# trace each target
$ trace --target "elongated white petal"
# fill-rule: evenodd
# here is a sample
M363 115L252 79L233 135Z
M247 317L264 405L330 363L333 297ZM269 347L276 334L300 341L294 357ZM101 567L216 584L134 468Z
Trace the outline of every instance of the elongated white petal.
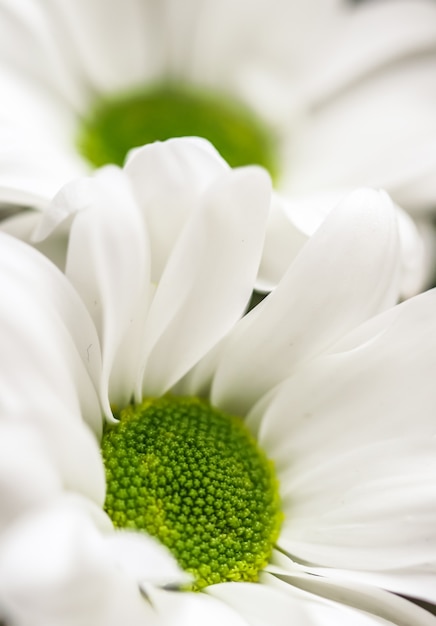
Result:
M230 0L223 0L219 5L211 0L190 2L182 7L177 1L171 0L165 4L168 62L169 75L180 77L198 84L208 86L220 92L230 93L243 100L264 118L270 121L277 119L277 115L283 116L295 93L295 77L306 68L308 60L328 29L336 22L341 5L337 0L309 1L302 3L283 0L259 0L255 3L245 0L241 0L236 4ZM227 19L231 13L232 21ZM256 35L261 31L262 37Z
M33 427L2 420L0 424L0 499L2 503L0 514L0 531L15 518L29 509L45 504L61 493L61 484L59 476L48 458L41 438Z
M252 626L249 622L235 610L208 594L188 592L180 593L168 592L151 587L147 589L147 594L159 618L159 622L168 626L202 626L206 624L210 626L221 626L225 624L229 626Z
M98 385L100 373L100 348L94 326L83 304L68 282L55 266L29 246L0 232L1 243L0 254L0 267L1 287L3 292L0 327L2 354L9 355L1 361L1 380L0 402L3 411L17 413L35 410L37 414L47 413L55 416L57 410L63 415L75 411L83 416L97 433L101 428L100 410L93 381Z
M176 242L186 222L198 204L200 196L215 179L229 170L229 166L206 140L195 138L176 138L163 142L158 142L137 149L130 152L125 168L125 172L131 180L137 201L142 211L149 231L152 261L151 265L152 281L159 281Z
M301 368L278 390L261 420L258 435L261 444L275 462L280 473L285 507L290 509L278 544L301 559L333 567L350 567L365 570L420 569L425 565L436 571L436 554L434 550L436 520L434 506L436 491L432 478L436 471L433 409L436 391L429 381L436 372L435 320L436 292L432 291L412 299L365 325L340 344L344 350L316 360Z
M334 210L302 250L277 288L263 303L260 311L234 330L225 346L216 374L212 391L212 401L218 405L243 414L265 393L288 376L303 361L309 360L326 349L355 326L391 304L397 296L398 242L395 216L389 199L382 194L368 190L361 190L350 195Z
M36 503L40 490L36 485L42 482L37 478L40 457L45 457L45 465L50 465L60 487L65 490L81 494L94 502L99 506L103 505L105 494L105 475L98 445L94 435L81 420L79 415L60 406L56 407L53 402L45 407L22 406L20 411L8 411L1 415L0 426L6 433L11 431L17 433L13 440L9 436L10 446L4 456L6 460L10 457L11 462L17 460L23 477L27 476L29 480L28 488L34 493ZM5 486L9 482L18 495L18 487L12 479L13 468L4 474ZM23 441L21 446L19 438L20 433L23 433ZM27 456L24 452L28 447L30 451ZM44 491L44 484L40 487Z
M333 602L292 586L268 574L262 574L260 584L255 585L247 583L229 583L211 586L207 590L208 595L218 598L236 610L247 622L251 626L267 626L271 624L279 626L286 626L293 623L303 626L347 626L351 624L358 626L370 626L391 624L374 615L370 615L357 609L351 609L342 603ZM425 612L421 609L417 609L417 614Z
M51 28L59 36L58 45L67 59L71 61L70 73L79 77L90 98L95 93L110 93L124 91L153 80L158 72L162 74L163 70L161 46L162 42L159 36L160 17L161 9L153 4L139 0L128 0L108 3L103 0L95 0L91 3L81 0L70 2L66 0L44 0L47 18L52 22Z
M329 213L348 195L352 193L352 189L333 189L329 191L295 196L290 199L278 198L279 202L273 205L268 227L266 243L257 285L261 288L264 278L265 268L271 277L268 284L274 287L283 276L291 261L309 236L312 236L324 221ZM430 224L426 220L414 221L399 206L395 205L397 215L402 261L400 285L400 291L403 298L416 295L432 284L434 269L433 249L435 236ZM291 224L286 224L285 215ZM271 269L267 263L272 263Z
M106 545L114 561L128 574L136 579L139 583L143 582L147 586L151 584L163 587L168 586L175 586L179 587L192 581L191 576L182 570L170 552L154 538L149 536L145 533L119 530L117 532L108 534L104 537Z
M144 394L160 394L169 389L227 333L243 313L251 294L260 260L264 237L264 231L270 203L270 180L264 171L257 168L242 168L226 174L207 190L200 204L188 222L170 258L155 295L147 322L147 332L144 352L146 360L143 382Z
M394 624L398 626L434 626L436 622L436 617L409 601L379 589L355 584L345 581L341 583L336 583L322 577L305 574L292 573L294 574L280 574L280 579L270 574L264 574L262 582L269 588L278 589L284 594L292 594L300 590L307 593L306 598L315 619L314 624L326 624L335 623L332 619L337 612L338 624ZM322 606L324 597L327 601L323 610L316 610L316 602L315 597ZM286 589L287 583L290 588Z
M387 590L396 594L410 597L413 603L415 599L434 604L434 573L424 565L421 571L415 569L402 569L376 571L354 570L349 569L343 570L333 568L319 567L297 562L284 553L275 550L265 570L279 577L309 574L326 579L327 586L332 583L334 587L359 584L362 592L366 588L376 590Z
M65 270L68 235L68 230L64 227L60 226L50 237L40 240L35 240L35 233L40 230L46 214L47 213L43 213L43 218L40 213L36 211L22 211L0 222L0 230L13 236L33 246L54 263L61 271Z
M149 285L149 271L148 244L142 219L131 193L128 182L120 170L110 167L100 171L95 177L72 183L57 198L54 209L57 213L66 212L74 215L69 238L66 268L66 274L84 301L98 331L102 352L102 377L101 398L106 414L110 415L109 399L116 404L124 404L131 399L138 376L139 341L141 334Z
M383 0L376 2L367 2L357 3L342 13L338 21L338 26L322 50L315 60L314 71L310 72L307 79L311 86L310 93L312 99L319 103L371 73L385 69L389 72L391 62L403 62L414 55L436 52L436 8L433 2L425 0L392 2Z
M289 179L283 182L284 188L302 194L309 189L327 190L336 187L363 185L386 189L403 208L416 213L431 210L434 204L434 183L430 183L429 174L434 171L436 163L436 123L434 112L436 101L436 90L434 78L436 69L436 52L434 56L413 59L405 65L391 66L388 71L375 74L366 80L355 83L353 87L314 110L296 141L293 167L289 171ZM426 186L420 191L420 181L427 180Z
M262 258L256 282L256 289L262 292L270 291L275 288L286 272L299 251L307 240L306 234L294 222L288 215L286 205L284 199L274 195L272 199L271 209L268 221Z
M65 34L53 22L53 16L46 9L47 1L35 2L31 0L19 0L11 4L6 0L0 0L0 63L5 67L13 69L15 78L22 78L26 86L29 99L43 91L64 110L80 108L84 101L83 86L78 76L70 64L71 58L65 46ZM36 121L32 114L30 118L21 120L26 126ZM9 95L2 87L1 92L6 102ZM18 114L11 109L2 108L9 115ZM23 101L20 106L26 106ZM4 107L2 101L0 108Z
M124 573L112 558L103 539L84 510L60 500L57 504L22 518L0 537L0 604L4 619L27 626L114 626L124 621L135 626L153 623L153 610L141 595L136 581Z

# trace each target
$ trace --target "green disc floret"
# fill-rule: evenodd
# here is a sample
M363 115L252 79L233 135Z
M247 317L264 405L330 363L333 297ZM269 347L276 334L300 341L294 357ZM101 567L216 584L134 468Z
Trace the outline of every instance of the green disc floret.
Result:
M116 527L143 530L157 538L170 549L182 567L194 577L193 589L198 590L210 584L227 581L256 581L269 559L273 545L278 536L281 520L278 486L272 464L259 448L240 418L228 415L214 408L208 402L192 397L165 397L145 400L142 404L129 406L119 414L119 423L106 429L101 444L107 479L107 492L105 508Z
M253 164L258 164L268 169L271 175L276 177L276 142L271 133L259 119L243 105L222 95L177 83L165 83L97 102L89 115L82 120L78 137L78 148L86 159L96 166L112 163L122 165L128 151L134 147L173 137L192 136L204 137L212 143L232 167Z

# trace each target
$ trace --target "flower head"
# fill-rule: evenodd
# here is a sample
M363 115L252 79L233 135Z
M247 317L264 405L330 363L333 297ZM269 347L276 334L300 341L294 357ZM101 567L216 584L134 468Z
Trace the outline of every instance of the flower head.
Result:
M15 453L0 456L21 480L16 494L10 490L6 470L0 476L7 506L0 539L0 603L5 617L19 624L114 624L123 619L133 624L226 622L234 626L295 622L299 624L433 624L434 617L393 593L434 601L435 555L434 455L435 293L431 291L397 306L400 259L396 214L386 193L356 190L337 207L299 253L276 289L245 316L260 261L271 200L269 178L260 168L225 169L205 146L182 141L150 146L137 152L126 173L112 166L64 188L41 218L38 235L52 256L51 239L63 228L68 240L66 257L56 259L62 270L25 243L1 234L0 277L8 298L1 310L0 413L11 451L19 451L22 436L30 461L18 468ZM179 220L177 231L164 228L169 215ZM33 495L26 480L33 472L37 490ZM53 553L45 549L50 540L58 548Z

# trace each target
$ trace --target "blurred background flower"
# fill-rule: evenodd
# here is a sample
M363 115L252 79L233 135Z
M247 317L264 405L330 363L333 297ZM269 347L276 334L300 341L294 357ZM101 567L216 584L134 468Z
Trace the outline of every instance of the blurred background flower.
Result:
M212 0L92 0L22 0L16 2L0 1L0 201L44 206L62 183L102 162L122 163L127 149L150 141L178 135L200 135L210 139L231 165L257 163L268 167L280 189L296 196L366 185L385 188L399 204L419 217L436 208L436 4L431 0L383 0L355 3L344 0L223 0L217 3Z

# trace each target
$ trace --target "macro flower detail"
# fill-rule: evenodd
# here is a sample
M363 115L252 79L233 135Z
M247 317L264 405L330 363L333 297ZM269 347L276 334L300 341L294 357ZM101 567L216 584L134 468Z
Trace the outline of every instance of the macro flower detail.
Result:
M194 589L200 589L210 584L233 580L257 581L260 572L268 563L281 521L277 484L271 466L239 419L224 414L195 398L165 398L146 400L139 406L129 406L121 414L119 424L109 427L102 440L102 453L106 468L107 488L105 508L116 526L144 530L156 537L174 553L185 571L194 575Z
M9 296L0 310L1 375L0 429L8 434L0 464L0 489L6 515L0 518L0 616L18 626L113 626L123 620L135 626L160 624L299 625L435 625L436 618L403 596L434 603L436 563L434 402L436 294L433 290L396 305L401 274L397 217L387 194L367 189L356 190L334 209L300 251L276 288L257 306L247 311L261 261L266 227L272 206L270 178L259 168L226 169L206 144L180 140L139 149L124 171L112 166L65 186L41 216L35 236L46 255L1 232L0 281ZM207 537L208 562L195 563L195 545ZM24 437L29 464L16 465L19 437ZM242 465L234 477L226 466L225 454L235 454ZM145 531L139 529L137 503L144 505ZM218 511L224 498L226 526L220 528ZM56 248L60 232L67 240L66 250ZM172 231L162 227L171 215L177 223ZM199 479L191 495L182 484ZM234 542L215 553L215 540L225 542ZM219 476L218 494L206 489ZM8 489L12 469L19 489ZM33 494L24 478L33 474ZM208 570L216 559L219 572Z

